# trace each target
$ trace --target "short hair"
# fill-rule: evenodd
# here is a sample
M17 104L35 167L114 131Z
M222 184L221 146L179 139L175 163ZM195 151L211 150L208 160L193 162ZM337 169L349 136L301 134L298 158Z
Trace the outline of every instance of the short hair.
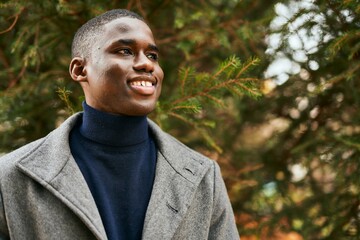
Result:
M77 31L74 36L72 43L71 52L72 58L77 57L84 57L86 58L90 56L90 52L93 45L96 41L95 36L103 31L103 26L108 23L116 19L124 17L128 17L138 19L144 22L144 18L134 12L124 9L113 9L91 19L81 26Z

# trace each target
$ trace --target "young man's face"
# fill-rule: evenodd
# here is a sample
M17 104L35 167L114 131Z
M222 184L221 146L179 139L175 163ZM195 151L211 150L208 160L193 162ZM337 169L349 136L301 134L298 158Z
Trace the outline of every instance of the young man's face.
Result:
M100 36L96 36L96 42L93 46L90 58L86 60L84 70L87 77L85 81L81 83L84 90L87 104L99 110L115 114L134 116L146 115L155 109L156 103L161 91L161 87L164 74L158 62L158 51L151 30L143 21L136 19L127 17L123 17L110 22L104 25L105 32Z

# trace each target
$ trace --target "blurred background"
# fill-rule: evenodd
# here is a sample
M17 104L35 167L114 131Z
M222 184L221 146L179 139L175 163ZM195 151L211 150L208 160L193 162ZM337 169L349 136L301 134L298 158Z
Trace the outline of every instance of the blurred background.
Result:
M360 239L360 78L360 5L358 0L285 0L281 1L265 0L93 0L5 1L0 2L0 154L4 154L29 142L44 136L73 113L81 110L83 95L79 85L71 81L68 71L72 38L77 29L90 18L114 8L127 8L143 16L152 29L160 50L160 62L165 74L163 91L156 111L149 116L163 128L189 146L219 162L231 200L242 240L269 239L291 240L312 239Z

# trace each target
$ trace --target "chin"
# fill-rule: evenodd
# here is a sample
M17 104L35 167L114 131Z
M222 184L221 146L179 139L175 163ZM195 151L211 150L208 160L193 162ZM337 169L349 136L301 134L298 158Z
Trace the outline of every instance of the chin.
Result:
M155 110L156 104L153 104L149 105L139 105L133 106L127 109L127 111L124 111L122 114L130 116L145 116L149 114Z

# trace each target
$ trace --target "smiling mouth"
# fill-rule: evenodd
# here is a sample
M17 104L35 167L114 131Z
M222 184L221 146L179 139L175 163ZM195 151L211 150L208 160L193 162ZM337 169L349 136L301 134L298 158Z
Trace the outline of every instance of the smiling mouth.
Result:
M155 86L155 83L148 81L131 81L130 84L132 86L137 86L146 87L150 87Z
M156 83L157 83L156 79L145 77L138 77L140 78L135 78L129 81L128 84L129 85L131 90L140 95L148 96L153 94L155 93Z

